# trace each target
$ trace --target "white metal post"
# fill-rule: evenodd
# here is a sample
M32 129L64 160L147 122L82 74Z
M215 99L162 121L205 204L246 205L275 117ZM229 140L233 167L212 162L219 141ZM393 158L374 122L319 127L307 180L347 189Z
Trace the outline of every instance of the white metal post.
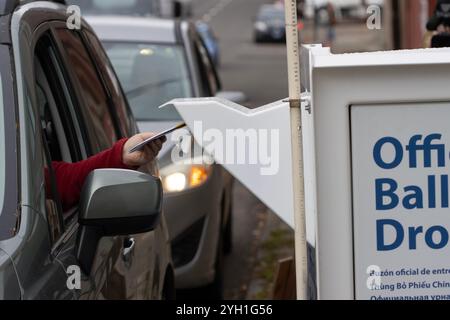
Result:
M304 185L303 162L301 104L301 92L300 61L297 11L297 4L296 0L285 0L286 30L287 57L288 67L289 91L290 114L291 126L292 160L294 203L295 235L295 251L296 271L297 293L297 299L302 300L307 300L307 254L306 231L305 207L304 200L305 196Z

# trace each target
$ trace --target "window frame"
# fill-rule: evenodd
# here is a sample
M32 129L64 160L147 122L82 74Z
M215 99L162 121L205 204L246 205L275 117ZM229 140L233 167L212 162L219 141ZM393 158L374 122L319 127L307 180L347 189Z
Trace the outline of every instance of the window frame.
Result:
M194 55L193 56L198 69L200 85L200 89L202 92L202 96L215 96L222 89L221 83L218 76L217 71L205 46L203 41L196 31L194 32L192 40L193 50Z

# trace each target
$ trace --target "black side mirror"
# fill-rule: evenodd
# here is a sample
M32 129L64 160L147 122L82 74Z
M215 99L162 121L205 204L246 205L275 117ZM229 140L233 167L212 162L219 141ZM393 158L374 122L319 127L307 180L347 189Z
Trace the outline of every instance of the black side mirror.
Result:
M159 179L146 174L130 170L110 169L100 169L92 172L88 177L84 185L81 196L80 205L79 223L81 227L78 234L76 254L81 267L86 274L90 274L98 243L101 237L108 236L114 236L143 233L153 230L159 222L162 209L162 186Z

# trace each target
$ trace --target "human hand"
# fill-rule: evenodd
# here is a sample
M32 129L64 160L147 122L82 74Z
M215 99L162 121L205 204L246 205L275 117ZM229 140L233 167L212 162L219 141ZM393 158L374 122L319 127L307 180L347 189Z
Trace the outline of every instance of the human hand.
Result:
M155 135L155 133L149 132L137 134L136 135L128 139L123 148L122 160L124 164L130 167L138 167L143 165L155 159L161 149L164 142L168 139L164 136L148 144L141 150L130 153L129 152L134 146Z

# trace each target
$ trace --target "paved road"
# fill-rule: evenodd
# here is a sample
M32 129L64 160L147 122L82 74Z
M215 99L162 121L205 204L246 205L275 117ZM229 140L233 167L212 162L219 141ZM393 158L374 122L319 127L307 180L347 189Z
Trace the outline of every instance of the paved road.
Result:
M260 5L266 3L270 3L270 0L194 0L194 14L196 19L203 19L211 25L219 40L221 51L221 65L219 70L224 89L243 91L249 99L246 105L250 107L257 107L284 98L288 95L286 69L285 46L281 44L274 44L254 45L252 32L253 20ZM245 299L247 295L247 290L250 283L256 255L268 213L264 205L241 185L237 183L235 187L234 198L234 230L234 246L232 254L225 259L225 297L232 299Z

